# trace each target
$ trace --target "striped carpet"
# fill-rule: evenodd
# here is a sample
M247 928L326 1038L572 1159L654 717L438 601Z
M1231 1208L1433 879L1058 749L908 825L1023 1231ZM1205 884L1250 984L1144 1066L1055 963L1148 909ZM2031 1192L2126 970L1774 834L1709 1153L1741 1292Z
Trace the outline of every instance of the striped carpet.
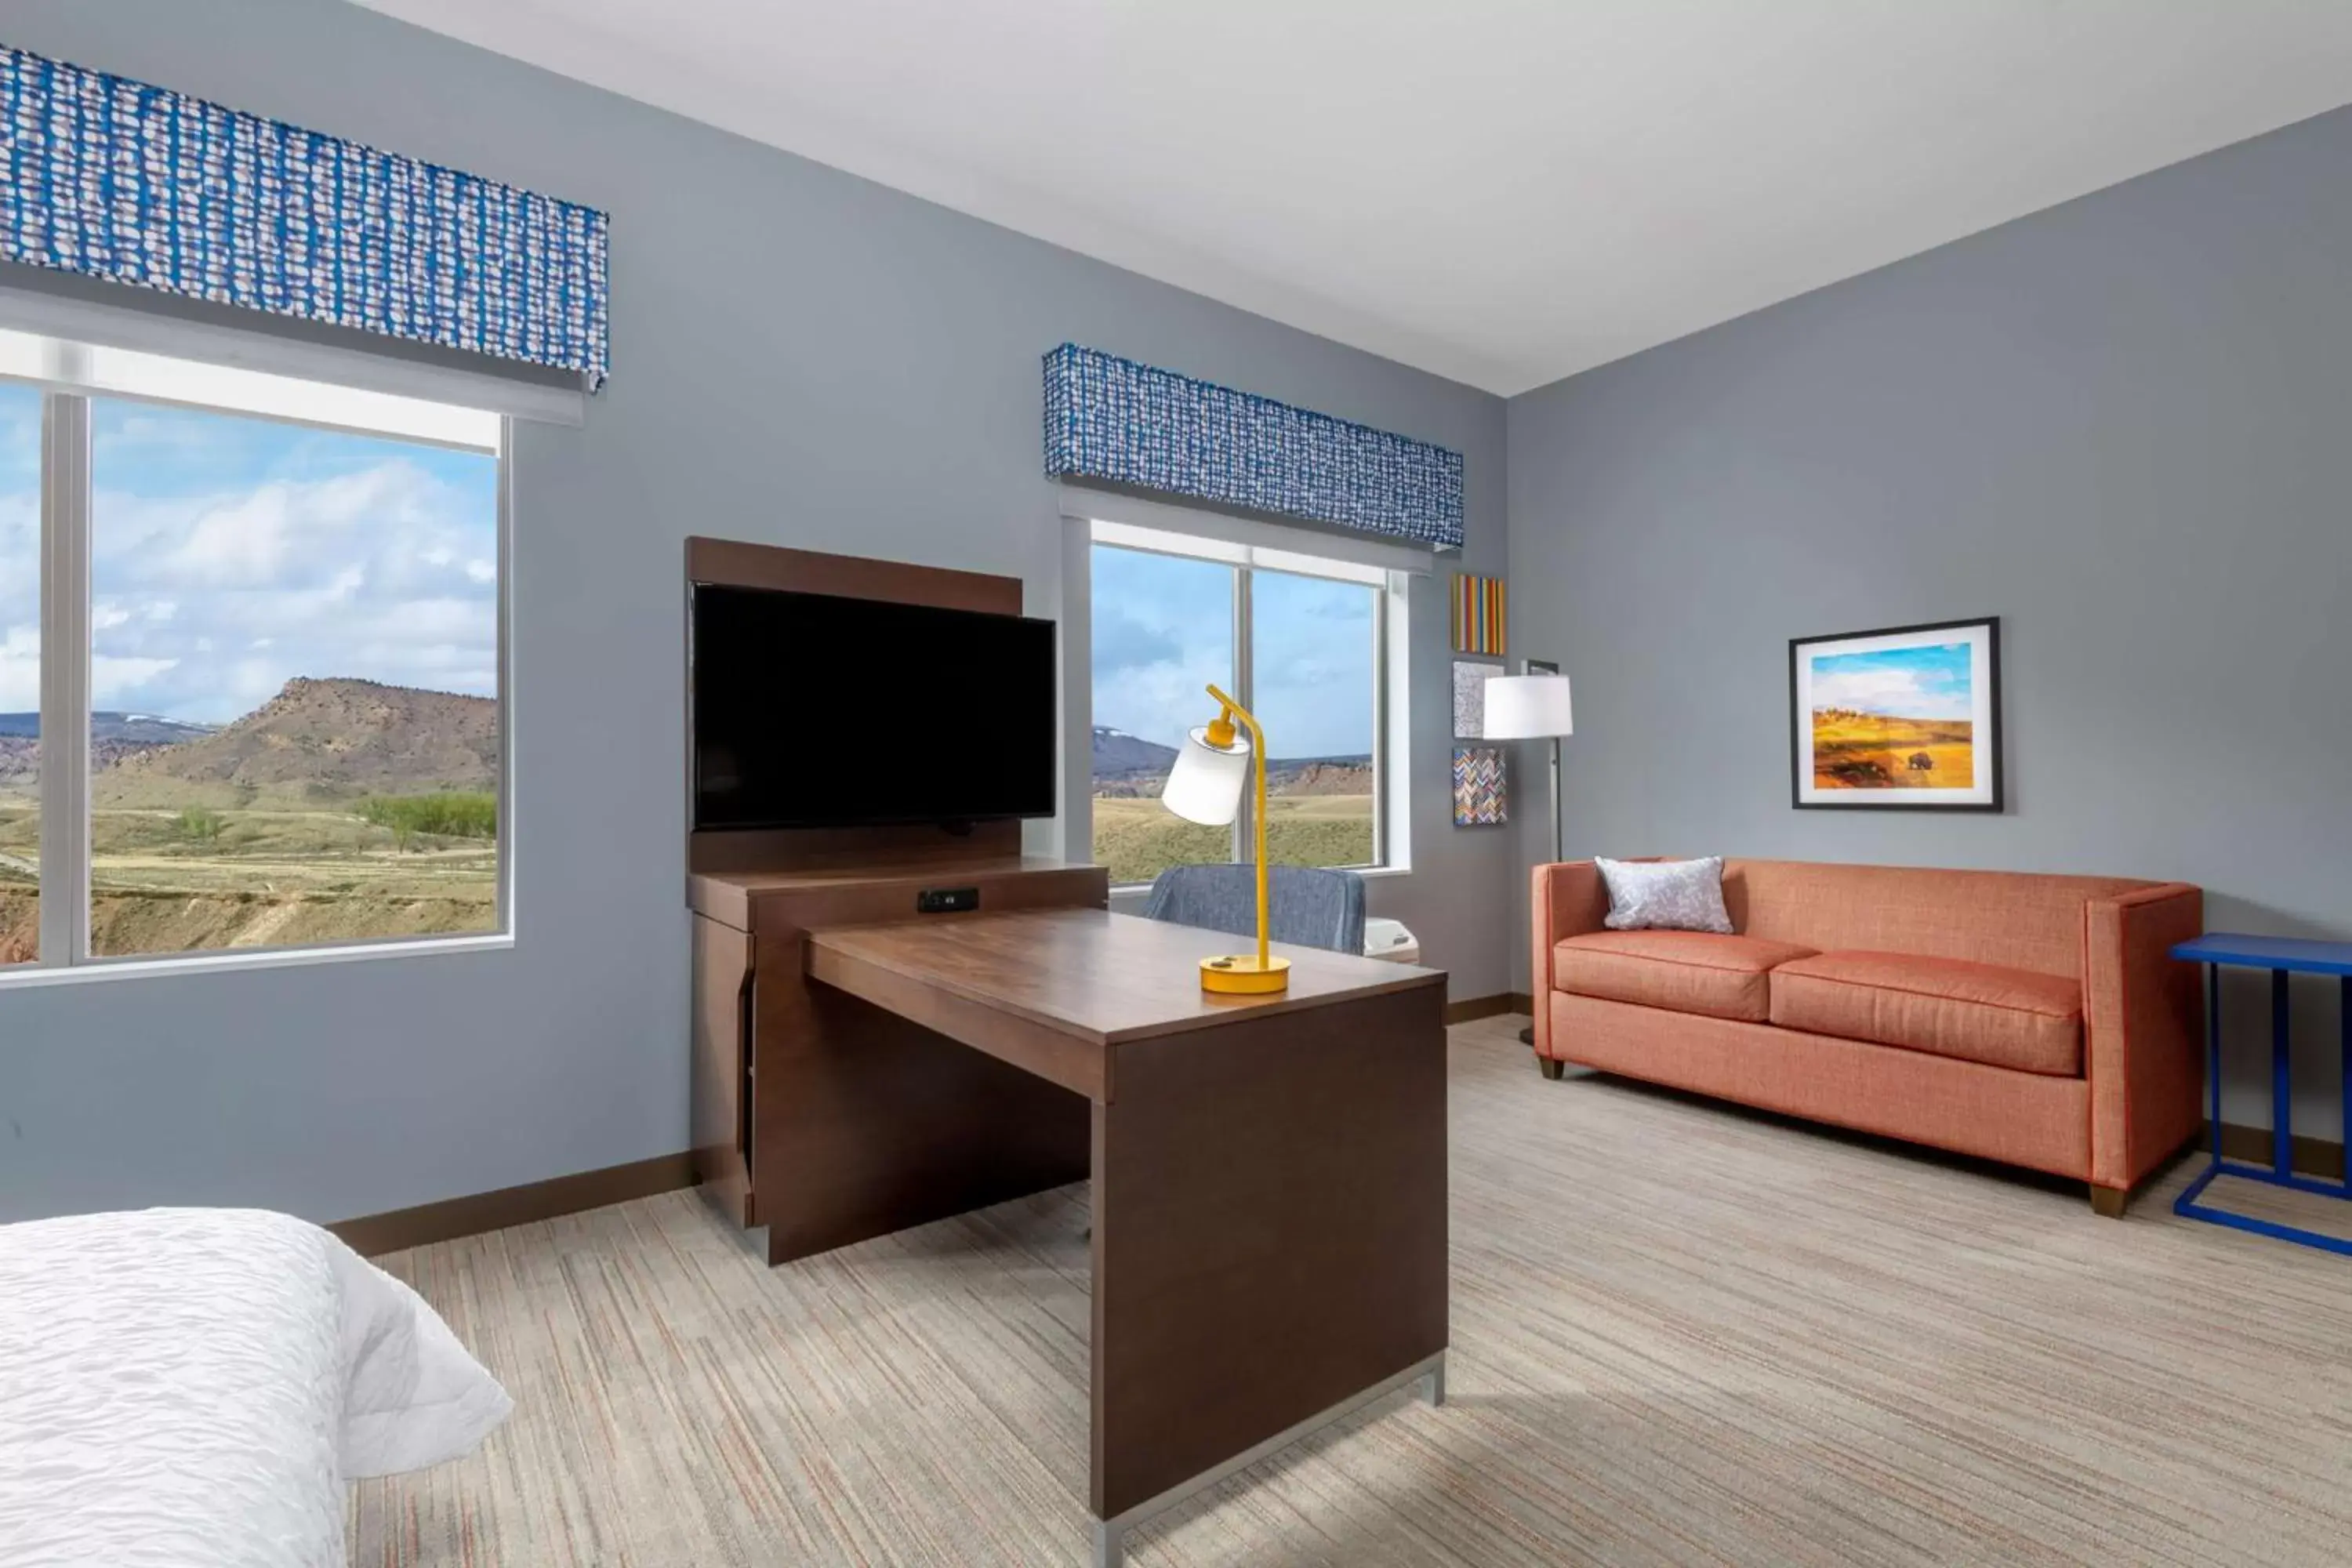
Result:
M1136 1564L1937 1563L2342 1563L2352 1546L2352 1263L2170 1216L2179 1169L2119 1223L2095 1218L2079 1188L2010 1176L1597 1078L1543 1082L1506 1018L1453 1030L1454 1342L1445 1408L1395 1395L1137 1531ZM688 1193L396 1255L382 1261L425 1294L517 1396L517 1416L469 1460L355 1489L352 1561L362 1565L583 1564L667 1568L840 1563L1055 1564L1085 1562L1087 1289L1083 1187L966 1216L771 1271Z

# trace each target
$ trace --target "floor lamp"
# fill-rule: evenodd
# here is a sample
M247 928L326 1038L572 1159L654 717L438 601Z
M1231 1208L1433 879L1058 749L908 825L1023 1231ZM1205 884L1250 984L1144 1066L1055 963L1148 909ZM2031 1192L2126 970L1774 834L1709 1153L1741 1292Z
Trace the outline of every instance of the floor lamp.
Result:
M1489 740L1549 739L1549 789L1550 860L1559 861L1562 849L1559 809L1560 738L1573 733L1570 682L1564 675L1497 676L1485 683L1483 737ZM1533 1025L1520 1032L1523 1042L1533 1044ZM1544 1005L1538 995L1536 1005Z

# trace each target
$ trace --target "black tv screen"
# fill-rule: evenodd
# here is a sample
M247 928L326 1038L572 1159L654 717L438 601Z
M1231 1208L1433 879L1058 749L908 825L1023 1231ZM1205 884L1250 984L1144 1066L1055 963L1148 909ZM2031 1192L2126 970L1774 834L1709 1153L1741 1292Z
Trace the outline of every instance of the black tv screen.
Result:
M698 829L745 829L963 822L1050 816L1055 812L1057 717L1055 624L1046 620L828 595L700 584L691 589L689 689L695 826Z

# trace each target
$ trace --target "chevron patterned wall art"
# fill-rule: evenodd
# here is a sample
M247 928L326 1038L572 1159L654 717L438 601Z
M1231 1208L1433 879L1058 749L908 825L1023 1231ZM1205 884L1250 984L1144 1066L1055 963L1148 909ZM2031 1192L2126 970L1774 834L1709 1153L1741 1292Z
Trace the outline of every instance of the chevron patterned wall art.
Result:
M1457 746L1453 752L1454 823L1458 827L1501 826L1507 822L1507 771L1506 754L1501 747Z

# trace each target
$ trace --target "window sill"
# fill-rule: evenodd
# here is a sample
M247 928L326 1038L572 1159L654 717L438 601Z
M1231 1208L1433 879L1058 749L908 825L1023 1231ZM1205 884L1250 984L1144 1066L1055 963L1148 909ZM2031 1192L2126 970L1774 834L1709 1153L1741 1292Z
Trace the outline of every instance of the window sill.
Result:
M1408 865L1368 868L1338 868L1350 870L1365 880L1373 881L1400 878L1410 875L1412 868ZM1112 884L1109 889L1112 898L1139 897L1149 893L1153 884L1146 882L1134 884Z
M365 942L342 945L247 952L215 952L208 953L100 961L68 966L26 965L0 971L0 993L54 985L301 966L508 950L515 946L512 933L485 933L477 935Z

